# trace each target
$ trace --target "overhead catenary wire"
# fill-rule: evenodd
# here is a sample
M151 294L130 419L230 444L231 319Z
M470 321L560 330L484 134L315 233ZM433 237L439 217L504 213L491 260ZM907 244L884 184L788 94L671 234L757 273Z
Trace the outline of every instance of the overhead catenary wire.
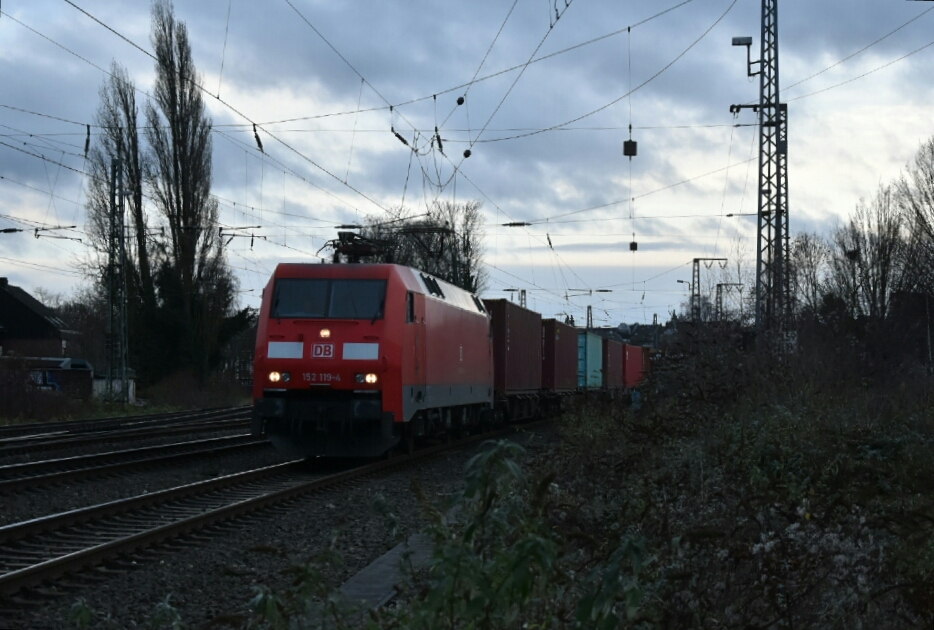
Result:
M97 65L45 35L7 14L3 13L9 17L15 22L30 31L46 40L79 59L87 63L108 76L113 77L112 73ZM83 126L87 124L76 121L73 121L58 117L31 111L7 105L0 105L0 107L4 107L8 109L20 111L48 118L57 119L61 121ZM151 58L156 59L153 55L141 47L122 36L120 37ZM214 97L220 102L224 104L230 109L247 120L249 125L253 123L244 115L221 99ZM299 152L280 140L281 143L288 148L314 165L317 166L317 164ZM307 183L320 189L328 194L334 196L334 193L325 190L314 184L296 173L294 174ZM84 13L113 32L115 30L107 26L83 10L79 9ZM149 97L149 93L134 86L135 90ZM83 171L79 171L71 167L66 166L64 167L87 176ZM201 85L194 84L198 89L210 95L210 93L205 91ZM356 190L353 187L345 184L345 185L352 190ZM77 6L73 3L69 2L70 5ZM333 174L327 173L336 178ZM261 124L257 125L262 128ZM347 204L352 207L352 204ZM271 135L271 137L276 137Z
M442 95L462 90L470 85L489 80L520 69L527 65L532 65L621 34L627 30L623 28L588 40L537 58L528 64L518 64L475 79L470 82L457 85L423 96L396 103L394 107L400 107L417 103ZM260 123L264 125L270 125L348 115L358 113L366 113L388 109L389 105L369 108L357 111L351 110L310 116L296 117ZM661 17L666 14L693 2L693 0L684 0L679 3L656 13L632 25L628 28L636 28Z
M460 98L456 101L456 105L453 107L440 126L443 128L457 107L465 102L470 89L476 81L479 73L500 36L515 8L519 0L514 0L511 6L476 70L469 83L464 86L464 91ZM437 94L433 94L432 98L437 102ZM436 116L436 133L437 131L437 114Z
M354 146L354 142L356 135L356 129L358 120L358 116L355 116L354 121L354 125L348 157L347 167L345 175L344 182L346 184L348 180ZM364 84L363 78L362 80L361 78L357 109L359 110L361 101Z
M815 73L783 88L786 92L795 87L809 81L859 55L869 49L885 40L914 22L933 10L934 7L930 7L884 35L849 55Z
M556 8L556 18L533 51L528 60L523 66L487 120L487 121L477 134L471 141L471 147L482 136L489 124L497 114L504 103L528 68L538 52L554 29L559 19L568 9L573 4L573 0L566 0L564 9L560 11Z
M221 86L226 55L227 40L229 32L230 18L232 7L232 0L228 0L228 9L226 22L221 64L218 79L218 87L216 95L219 99L221 91Z
M463 96L466 98L468 92L477 78L477 76L485 63L490 53L494 47L514 10L519 0L514 0L511 6L486 52L483 57L474 74L470 81L465 88Z
M0 255L0 261L10 264L27 268L41 271L58 275L63 275L73 277L82 277L83 274L58 267L46 265L8 258Z
M359 105L358 103L358 106L357 111L359 111L360 110ZM411 163L411 159L412 159L410 155L410 165ZM347 178L346 174L345 176L345 180ZM259 205L262 206L262 204Z
M500 212L509 219L513 218L507 213L488 196L473 180L460 170L461 176L473 186L475 190L476 190ZM565 265L568 269L578 280L586 285L586 282L569 266L561 259L560 254L556 251L552 250L554 255L561 263ZM542 243L541 238L535 236L536 240Z
M83 9L82 12L84 12ZM74 3L69 3L72 4ZM686 3L681 3L684 4ZM109 29L112 30L114 29ZM125 39L127 38L122 38ZM128 39L127 41L129 41ZM680 5L679 4L679 6L680 6ZM86 13L86 12L85 11L85 13ZM108 28L109 28L109 27L108 26ZM141 50L142 50L142 49L141 48ZM144 50L144 52L145 52L145 51ZM358 109L359 109L359 108L358 107ZM79 124L80 124L80 123L79 122Z
M339 177L276 135L268 131L234 106L217 96L213 95L197 82L192 80L192 86L198 90L210 96L239 116L251 124L255 124L283 146L305 161L326 174L371 203L381 209L386 210L381 204L350 184L342 182ZM91 19L116 35L147 56L156 61L156 57L150 52L134 42L80 7L70 0L64 1Z
M6 143L0 142L0 145L5 145L9 147L45 161L59 166L66 169L74 171L89 178L92 177L90 174L75 168L68 166L63 163L41 155L32 153L11 145L7 145ZM225 199L212 194L212 196L220 201L224 201L232 205L234 209L237 209L237 203ZM247 208L254 211L257 209L253 207L242 204L240 206L241 211ZM50 193L36 189L30 186L26 186L45 194L50 194ZM288 248L307 254L310 252L306 252L293 248ZM9 178L4 177L2 178L11 181ZM1 217L5 215L0 215Z
M143 52L147 52L146 51L139 47L138 46L136 47L141 49L139 50L143 50ZM130 41L128 39L124 37L123 39L124 39L128 41ZM97 21L100 22L99 20L96 20L96 18L94 18L96 22ZM237 111L235 109L231 108L233 111ZM86 12L82 10L82 12L83 12L87 14L87 12ZM527 64L523 67L527 67L528 64ZM318 168L322 168L318 165L317 164L315 165L320 167ZM68 3L73 5L75 3ZM92 17L94 16L90 16L90 14L88 14L91 18ZM475 142L476 139L477 138L473 139ZM325 170L324 168L325 172L327 172L326 169ZM310 23L309 26L312 26ZM108 29L111 30L113 31L113 29ZM685 4L687 3L683 3L681 4ZM336 50L335 48L335 52L337 52ZM346 63L346 59L344 59L345 61ZM355 71L357 70L355 69L354 69ZM358 191L357 191L358 193L360 192ZM682 5L677 5L680 6ZM359 111L359 106L358 109ZM116 32L115 30L114 32ZM329 172L328 174L330 174ZM360 194L362 194L361 192ZM294 8L294 7L293 6L293 8ZM106 25L105 24L105 26L106 26ZM109 28L109 27L108 26L108 28ZM315 28L315 30L316 30L316 29ZM121 37L122 37L122 36L121 35ZM329 44L330 46L330 43ZM332 46L332 48L333 48L333 47ZM148 54L149 53L147 53L147 54ZM338 54L339 54L340 53L338 53ZM150 54L150 56L151 56L151 55ZM534 55L533 56L534 58ZM343 57L342 56L342 58L343 58ZM359 74L359 73L358 72L358 74ZM228 106L229 106L229 105L228 104ZM495 113L495 112L494 111L494 113ZM284 144L284 143L283 142L283 144ZM287 144L287 146L288 146L288 145ZM333 175L332 176L333 178ZM440 182L439 183L440 185ZM443 184L442 183L442 185L443 185ZM365 195L364 194L364 196L365 196Z
M723 191L721 199L720 214L717 232L718 238L714 246L714 252L719 252L719 236L720 230L724 216L725 204L729 186L729 168L732 158L732 151L735 127L731 127L730 137L728 150L727 163L727 168L725 172ZM738 116L738 112L734 113L734 117Z
M730 168L744 164L750 163L758 158L751 158L746 160L732 164L668 185L641 194L634 197L634 199L644 198L699 179L722 172ZM626 203L629 199L621 199L589 207L531 221L531 226L549 223L556 223L555 219L562 218Z
M889 67L914 55L934 45L934 39L932 41L901 56L884 64L850 79L835 84L819 90L791 98L785 99L786 103L812 97L848 84L856 81Z
M615 99L597 108L570 120L539 130L522 134L496 139L497 142L525 138L562 128L594 115L605 110L628 97L633 93L640 90L660 76L670 68L711 32L726 16L739 0L733 0L727 9L717 19L711 26L671 61L635 88Z

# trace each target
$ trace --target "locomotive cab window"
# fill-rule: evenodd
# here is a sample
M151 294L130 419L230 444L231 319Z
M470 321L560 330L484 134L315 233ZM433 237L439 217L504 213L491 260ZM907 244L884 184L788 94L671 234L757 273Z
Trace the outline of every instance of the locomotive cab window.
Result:
M304 279L278 279L275 285L271 317L276 318L364 319L374 320L382 319L385 302L386 280Z

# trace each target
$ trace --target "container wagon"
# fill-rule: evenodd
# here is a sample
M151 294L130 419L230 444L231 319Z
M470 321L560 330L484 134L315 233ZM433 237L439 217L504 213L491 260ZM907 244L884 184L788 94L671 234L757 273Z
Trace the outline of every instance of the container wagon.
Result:
M507 422L536 417L539 412L539 399L542 386L542 355L541 334L542 326L541 315L504 299L482 300L490 315L493 347L494 371L494 408Z
M639 386L643 379L644 352L642 347L627 344L624 348L624 384L627 389L631 389Z
M620 342L616 341L612 339L604 338L603 343L602 354L603 388L607 390L618 391L624 389L624 345Z
M547 413L560 412L562 400L568 395L576 391L578 384L578 331L573 327L553 319L543 319L542 324L542 404Z
M601 389L603 382L603 350L602 337L589 331L579 331L578 336L578 388L583 389Z

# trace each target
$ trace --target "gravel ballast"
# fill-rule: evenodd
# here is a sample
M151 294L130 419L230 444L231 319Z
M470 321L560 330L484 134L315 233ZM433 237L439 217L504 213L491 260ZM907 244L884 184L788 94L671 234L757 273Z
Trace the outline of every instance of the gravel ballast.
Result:
M82 598L94 615L90 628L145 628L161 603L168 601L188 626L195 629L229 614L236 623L214 627L238 627L246 620L250 602L261 585L281 594L294 581L289 569L304 564L328 548L330 541L336 537L335 548L342 554L343 564L330 579L335 587L362 569L404 538L425 525L412 482L417 483L430 499L439 501L461 489L465 464L478 448L473 446L446 452L421 465L400 468L381 477L372 477L310 496L236 522L228 523L107 565L104 570L88 570L65 580L60 594L12 609L7 602L0 603L0 628L37 629L75 627L71 617L73 604ZM149 491L180 484L179 479L199 480L209 473L224 474L257 466L264 457L283 458L270 449L247 462L227 457L208 462L136 475L133 482L115 479L77 485L69 492L61 488L35 494L18 508L20 515L41 505L40 493L49 501L55 496L58 505L90 504L105 496L130 495L144 483ZM379 500L388 508L381 512L375 506Z

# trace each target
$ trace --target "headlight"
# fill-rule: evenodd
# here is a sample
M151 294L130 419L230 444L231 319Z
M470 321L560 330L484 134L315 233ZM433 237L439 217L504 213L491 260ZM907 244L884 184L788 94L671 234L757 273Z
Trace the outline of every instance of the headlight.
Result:
M373 384L377 383L378 379L377 375L373 373L367 374L356 374L355 379L357 383L364 383Z
M281 377L283 382L289 382L290 380L290 373L286 372L282 372Z
M279 382L281 378L281 374L278 372L270 372L268 377L270 381L274 383Z
M321 338L329 338L331 333L329 329L325 328L321 329L319 334Z
M374 384L378 381L377 375L373 373L366 374L365 381L365 382L369 384Z

